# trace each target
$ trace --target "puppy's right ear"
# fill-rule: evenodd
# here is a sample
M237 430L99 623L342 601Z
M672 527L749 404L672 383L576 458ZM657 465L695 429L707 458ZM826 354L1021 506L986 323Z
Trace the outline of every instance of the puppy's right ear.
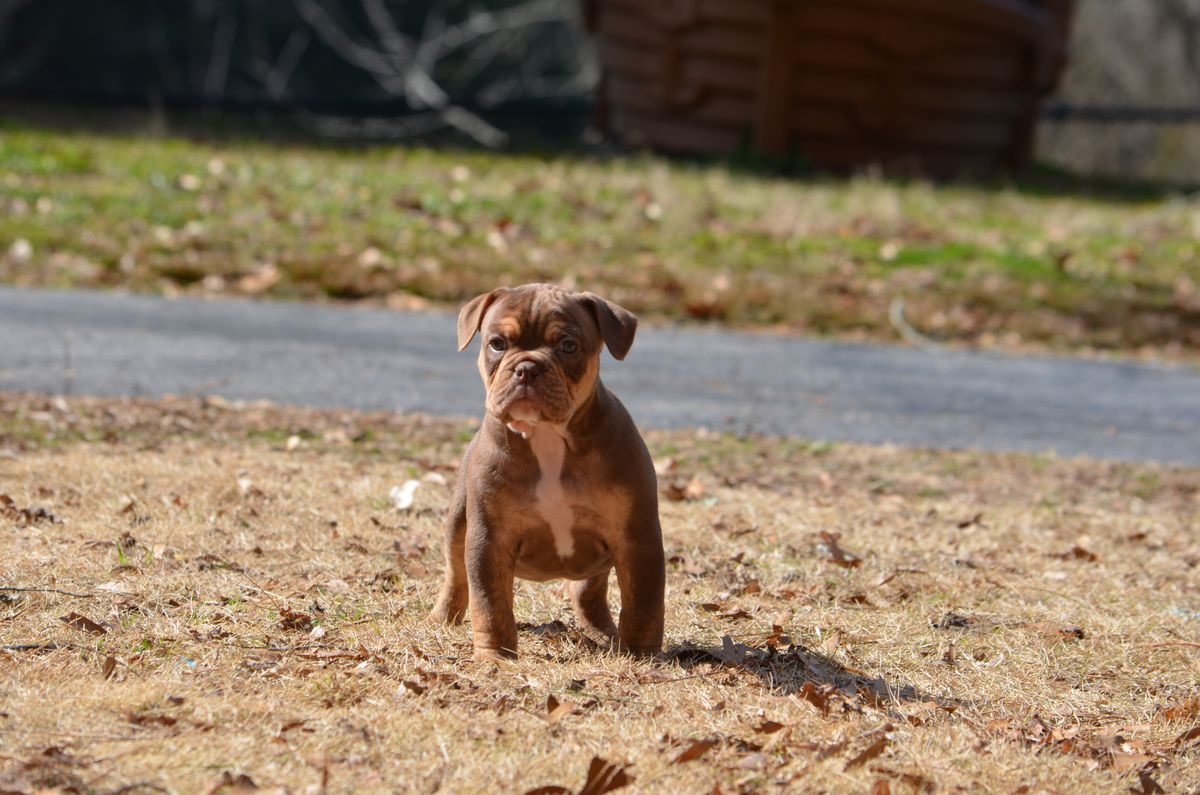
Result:
M507 288L500 288L478 296L472 299L461 309L458 319L457 334L459 351L464 350L481 327L482 320L487 310L495 300L508 291Z

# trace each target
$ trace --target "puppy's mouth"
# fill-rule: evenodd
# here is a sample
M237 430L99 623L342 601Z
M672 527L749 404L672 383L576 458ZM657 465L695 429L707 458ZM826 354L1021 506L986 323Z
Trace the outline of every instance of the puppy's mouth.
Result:
M505 413L506 424L508 428L526 438L532 434L534 427L542 421L544 417L542 409L529 398L520 397L510 403Z
M494 413L509 429L527 438L539 423L561 421L562 410L558 410L558 402L551 396L545 395L536 385L520 384L512 384L496 402Z

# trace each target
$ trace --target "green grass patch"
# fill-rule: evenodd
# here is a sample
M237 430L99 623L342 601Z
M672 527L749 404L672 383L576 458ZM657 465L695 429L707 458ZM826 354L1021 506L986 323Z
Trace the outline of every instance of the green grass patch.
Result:
M0 143L0 281L30 286L119 288L150 292L253 295L286 300L368 301L402 308L451 306L494 286L534 280L561 281L602 292L649 320L714 322L881 340L896 340L887 307L904 298L910 324L945 342L1016 349L1113 350L1193 360L1200 347L1200 253L1195 198L1039 177L1027 183L969 186L875 179L785 178L737 163L676 163L653 157L505 154L381 146L364 149L220 138L201 141L57 132L8 124Z

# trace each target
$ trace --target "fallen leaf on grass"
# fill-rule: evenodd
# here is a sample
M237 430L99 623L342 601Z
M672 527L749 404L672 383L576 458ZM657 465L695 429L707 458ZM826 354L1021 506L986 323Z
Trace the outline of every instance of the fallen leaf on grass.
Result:
M555 725L562 719L576 710L577 705L569 701L560 702L552 695L547 695L546 714L545 718L550 725Z
M283 608L280 612L280 618L279 625L282 630L308 632L313 628L313 618L309 615L305 613Z
M663 489L664 494L669 500L677 502L682 501L694 501L703 496L705 490L704 486L696 476L689 481L685 482L680 479L670 480Z
M168 727L173 726L177 723L177 719L172 716L149 713L137 713L129 712L125 717L127 722L140 726L157 726Z
M1165 795L1166 791L1156 782L1148 771L1141 771L1139 774L1139 783L1137 787L1132 787L1128 790L1135 795Z
M854 568L862 564L861 557L842 548L838 542L840 534L823 531L819 535L820 541L817 546L818 554L823 555L828 561L845 568Z
M26 526L35 525L45 520L51 524L61 524L62 520L47 509L40 507L33 507L17 508L15 501L8 494L0 494L0 517L14 521L20 521Z
M982 526L983 513L979 512L966 519L958 521L954 525L959 529L966 529L977 525Z
M102 677L105 681L113 677L117 667L117 662L115 658L111 656L107 656L102 666Z
M785 728L785 724L770 720L765 720L754 728L755 733L772 734Z
M86 617L76 612L72 612L59 618L60 620L75 629L97 635L102 635L106 634L108 630L103 626Z
M891 790L890 785L886 779L878 779L873 784L870 791L870 795L891 795Z
M1065 552L1051 555L1049 557L1065 560L1079 560L1092 563L1096 563L1099 559L1096 554L1077 544Z
M782 646L789 645L792 643L792 639L784 633L783 625L778 624L772 624L771 634L766 638L766 645L772 649L777 649Z
M1200 724L1178 735L1173 744L1176 749L1182 750L1193 745L1200 745Z
M847 762L844 770L848 771L863 764L880 755L885 749L889 742L886 736L878 739L865 749Z
M935 793L938 788L934 781L924 776L913 773L898 771L879 765L874 765L869 768L873 772L885 775L891 778L897 778L907 786L912 793Z
M938 621L932 623L932 627L936 629L956 629L967 628L975 624L978 620L974 617L953 612L948 612L941 617Z
M1192 719L1200 715L1200 698L1190 697L1179 703L1172 705L1161 711L1161 716L1168 721L1182 721Z
M583 787L580 791L580 795L603 795L626 785L634 783L634 778L625 772L626 767L598 757L592 757L592 764L588 765L588 780L583 782Z
M626 772L626 767L610 762L595 755L591 760L585 781L577 795L601 795L631 784L635 779ZM524 795L570 795L571 790L560 785L549 785L526 791Z
M1031 630L1040 634L1061 639L1065 641L1077 641L1086 638L1083 629L1077 626L1064 626L1048 621L1019 624L1020 627Z
M703 756L708 751L719 744L719 741L715 739L702 739L698 740L691 740L686 748L674 757L671 764L680 764L696 760Z
M420 684L414 680L402 680L401 686L398 690L398 695L402 696L413 695L422 695L428 688Z
M829 704L830 692L823 689L819 689L811 682L805 682L798 694L798 696L806 701L826 715L829 713Z

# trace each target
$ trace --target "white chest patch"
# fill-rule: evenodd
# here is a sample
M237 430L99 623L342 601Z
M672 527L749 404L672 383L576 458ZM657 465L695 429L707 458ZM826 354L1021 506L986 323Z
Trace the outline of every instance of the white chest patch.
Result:
M565 559L574 553L574 539L571 532L575 517L566 497L561 478L566 449L566 442L561 430L547 423L541 423L534 426L529 436L530 446L539 464L540 478L535 488L536 509L550 527L558 556Z

